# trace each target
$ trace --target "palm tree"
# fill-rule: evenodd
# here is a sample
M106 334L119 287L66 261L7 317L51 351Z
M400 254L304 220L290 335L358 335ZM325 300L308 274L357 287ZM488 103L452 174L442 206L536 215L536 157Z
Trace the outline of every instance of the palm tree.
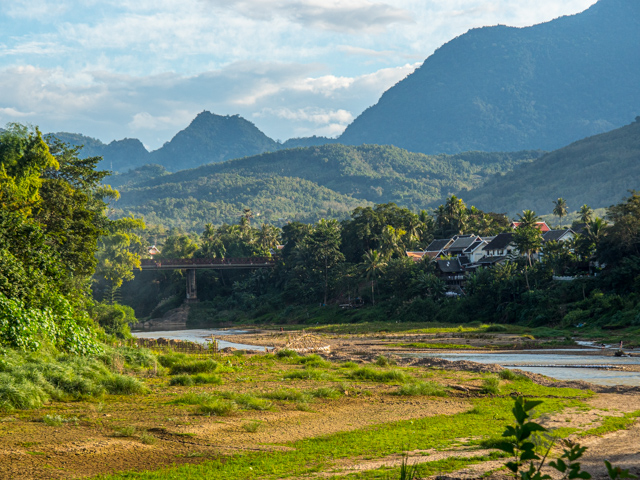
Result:
M564 199L560 197L555 201L553 203L554 205L553 214L559 217L559 221L561 222L562 218L567 215L568 211L568 208L565 199Z
M586 224L590 224L592 220L593 211L588 205L584 204L580 209L579 213L581 221Z
M537 223L541 220L539 216L536 215L535 211L529 210L524 210L522 214L518 214L519 226L524 228L531 227L535 227Z
M406 231L400 228L396 229L390 225L386 225L383 229L379 239L380 246L386 259L390 259L395 254L402 256L404 253L404 246L402 238L406 233Z
M386 258L376 250L370 250L363 255L363 262L361 266L366 275L366 279L371 281L372 300L372 304L375 305L374 284L379 273L382 273L387 265Z

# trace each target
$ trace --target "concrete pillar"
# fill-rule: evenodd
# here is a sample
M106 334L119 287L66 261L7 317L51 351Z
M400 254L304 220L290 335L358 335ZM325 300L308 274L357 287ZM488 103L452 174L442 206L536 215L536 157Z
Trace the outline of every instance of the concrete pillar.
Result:
M197 301L196 276L196 269L186 269L186 297L187 301Z

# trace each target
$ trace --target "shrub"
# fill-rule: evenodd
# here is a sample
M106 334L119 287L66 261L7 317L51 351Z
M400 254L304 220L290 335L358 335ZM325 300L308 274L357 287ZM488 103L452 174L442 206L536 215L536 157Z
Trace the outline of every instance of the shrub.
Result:
M115 437L131 437L135 434L136 430L135 426L126 426L124 427L116 428L113 433L114 438Z
M244 423L242 426L244 430L250 433L255 433L259 428L262 424L260 421L255 420L247 423Z
M348 361L341 364L342 369L343 368L356 368L360 365L355 362L352 361Z
M350 376L355 379L372 381L377 382L405 382L409 380L409 376L400 370L391 370L379 371L369 367L362 367L351 372Z
M286 358L294 358L299 357L298 353L292 350L288 349L281 349L283 350L279 350L276 354L276 357L281 359Z
M240 394L232 392L220 392L219 394L221 397L234 402L240 407L249 410L269 410L273 409L273 403L263 398L259 398L247 393L243 394Z
M170 368L170 374L174 374L187 373L191 374L202 373L210 373L214 371L218 368L218 363L210 359L204 360L196 360L176 361Z
M229 401L221 399L215 399L206 403L200 404L198 408L199 413L209 416L228 416L235 412L237 408L236 403Z
M499 325L496 324L488 326L485 330L486 332L495 333L503 333L508 331L507 327L503 326L505 325Z
M297 363L320 368L326 368L331 366L331 362L325 360L321 357L315 354L299 357L296 362Z
M219 385L223 383L221 377L215 374L209 374L201 373L191 377L196 385L209 384L214 384Z
M305 369L303 370L297 370L286 373L283 378L288 379L316 380L327 379L327 374L323 372L317 370L311 369Z
M274 400L287 401L308 401L308 396L304 393L296 389L281 389L270 392L261 393L261 397L270 399Z
M482 392L486 394L500 394L499 379L495 377L490 377L483 380Z
M143 393L146 389L140 381L133 377L126 375L119 375L115 374L109 379L105 380L104 384L108 392L112 394L122 394L126 395L139 393Z
M328 387L323 387L316 389L309 392L312 397L319 398L335 399L341 396L341 392L334 388Z
M443 397L448 395L442 385L434 382L418 382L416 383L406 383L400 387L396 393L397 395L408 396L439 396Z
M169 383L170 386L192 386L195 384L194 380L191 376L187 375L179 375L172 378L171 379Z

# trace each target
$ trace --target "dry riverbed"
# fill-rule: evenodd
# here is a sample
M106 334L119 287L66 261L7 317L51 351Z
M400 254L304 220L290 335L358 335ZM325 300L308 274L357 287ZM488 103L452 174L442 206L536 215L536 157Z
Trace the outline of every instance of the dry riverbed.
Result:
M498 434L512 419L506 414L491 413L492 404L504 409L518 393L542 398L546 403L561 402L539 419L546 426L563 432L563 438L590 446L583 462L597 478L605 474L602 459L607 458L640 474L640 424L633 421L608 433L589 433L613 418L640 411L640 393L629 388L620 393L588 393L588 385L555 382L545 377L528 375L534 382L497 377L502 367L458 362L409 361L386 355L392 365L375 364L381 352L395 349L388 344L443 342L450 345L461 342L481 348L491 345L511 345L516 339L505 335L482 339L451 336L377 334L366 336L331 335L321 336L331 347L331 352L311 365L300 359L261 354L223 354L216 358L222 385L171 386L169 372L131 371L145 382L149 392L130 396L106 396L99 400L51 404L39 410L21 411L0 415L0 478L41 479L84 478L126 471L142 472L189 464L202 464L216 460L263 454L275 461L303 448L303 441L324 438L328 441L344 432L383 432L390 437L398 430L397 447L366 454L342 452L323 459L309 457L308 464L321 463L304 474L289 474L288 478L378 478L370 473L381 468L397 468L402 461L401 450L408 449L411 461L423 464L431 477L439 473L452 478L476 478L495 469L494 477L505 476L500 467L506 460L495 458L495 451L482 446L473 430L435 448L409 444L412 438L403 436L409 422L456 422L467 413L485 415ZM190 394L233 399L239 406L227 415L204 415L197 405L179 402ZM281 347L291 340L291 334L276 332L259 332L226 339L247 344ZM431 394L397 395L402 387L426 382L436 383L446 396ZM357 377L355 373L364 366L375 372L401 371L403 376L384 381ZM459 468L428 470L429 465L445 465L451 458L461 463ZM488 377L500 385L494 393L485 392ZM185 473L171 478L206 478ZM287 398L274 392L298 392ZM284 476L258 475L251 478L280 478ZM398 478L391 469L389 478ZM463 464L471 456L477 460Z

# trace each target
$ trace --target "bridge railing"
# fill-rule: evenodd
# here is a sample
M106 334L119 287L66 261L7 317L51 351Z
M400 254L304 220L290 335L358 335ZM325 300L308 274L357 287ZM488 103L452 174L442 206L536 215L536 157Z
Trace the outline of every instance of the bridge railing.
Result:
M156 266L160 264L164 266L183 265L241 265L254 264L258 265L271 264L275 264L275 260L271 257L237 257L233 258L217 258L213 259L209 258L173 259L162 258L152 259L141 259L141 266Z

